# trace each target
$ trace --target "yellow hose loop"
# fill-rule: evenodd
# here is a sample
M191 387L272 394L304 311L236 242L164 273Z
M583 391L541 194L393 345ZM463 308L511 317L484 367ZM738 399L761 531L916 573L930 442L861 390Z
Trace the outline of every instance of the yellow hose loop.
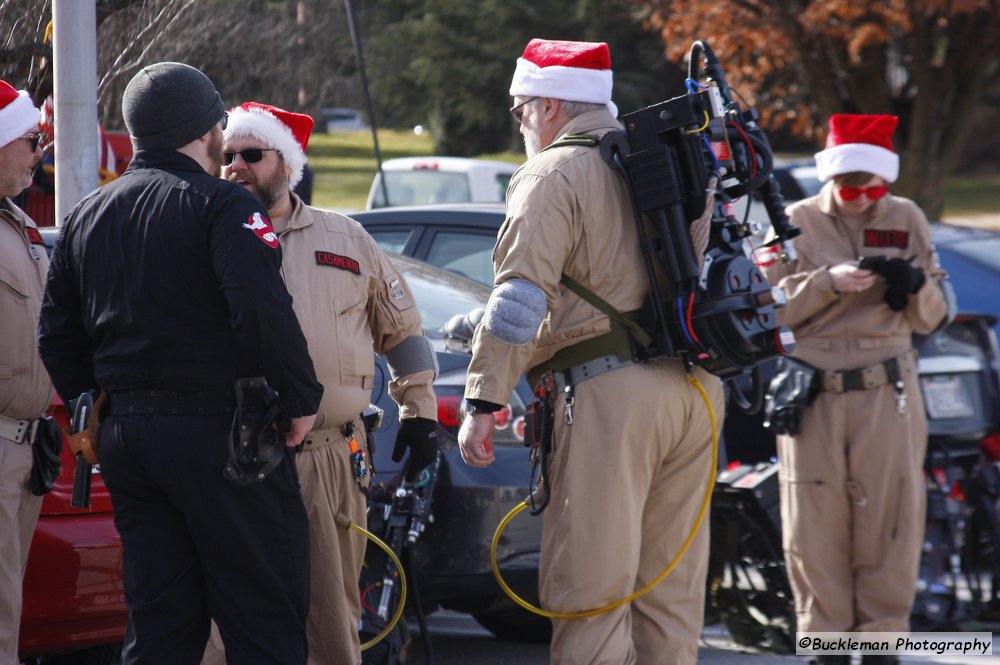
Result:
M406 581L402 565L399 559L389 546L376 536L364 528L350 521L348 527L352 530L365 536L385 552L393 562L399 572L401 593L395 613L385 628L377 635L366 643L362 644L360 650L365 651L384 639L393 629L403 615L406 598Z
M711 428L712 455L708 484L695 523L678 552L659 575L645 586L626 597L603 606L575 612L551 612L535 606L518 596L503 580L497 557L497 551L500 537L509 522L518 514L529 506L527 500L514 507L500 522L494 534L491 545L491 565L494 576L503 590L516 604L533 613L550 618L559 619L579 619L591 617L608 612L631 602L646 594L666 578L672 571L691 545L707 513L715 485L718 450L718 432L714 409L706 392L703 387L692 374L688 373L688 379L700 394L708 410Z

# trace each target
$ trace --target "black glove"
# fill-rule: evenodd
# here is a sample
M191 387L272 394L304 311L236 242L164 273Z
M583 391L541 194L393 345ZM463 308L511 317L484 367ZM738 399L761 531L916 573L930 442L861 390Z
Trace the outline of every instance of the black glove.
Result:
M472 340L476 326L482 319L485 313L485 308L477 308L463 315L459 314L452 317L444 326L444 330L447 335L452 338L468 341Z
M888 306L894 311L902 311L906 307L909 295L914 294L926 283L926 277L921 269L911 264L912 256L909 260L898 258L887 259L874 265L872 269L886 279L887 287L884 299Z
M400 462L407 448L411 449L405 472L405 479L409 481L414 480L419 472L434 460L438 450L437 431L438 423L429 419L416 417L401 420L392 456L393 462Z

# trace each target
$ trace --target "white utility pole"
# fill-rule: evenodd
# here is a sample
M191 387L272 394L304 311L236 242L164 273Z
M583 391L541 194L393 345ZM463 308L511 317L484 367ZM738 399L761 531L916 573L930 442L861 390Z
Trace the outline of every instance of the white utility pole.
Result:
M92 0L53 0L54 109L55 129L55 222L57 226L78 202L98 185L99 137L97 110L97 95L96 2Z

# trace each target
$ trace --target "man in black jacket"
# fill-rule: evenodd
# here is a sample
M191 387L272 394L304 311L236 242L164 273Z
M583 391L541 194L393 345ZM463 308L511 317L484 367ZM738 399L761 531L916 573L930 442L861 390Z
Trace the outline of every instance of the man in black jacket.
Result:
M39 352L63 400L102 388L109 400L98 439L102 476L111 493L123 546L123 572L129 619L123 663L199 663L214 617L234 662L253 664L306 664L305 620L308 604L308 525L290 449L277 447L276 468L255 482L233 483L222 471L232 467L231 442L241 423L234 421L234 381L246 377L263 377L279 395L281 411L291 421L284 436L286 446L296 446L311 428L322 393L282 276L277 238L261 203L242 188L217 178L222 162L222 132L228 116L212 82L197 69L178 63L158 63L138 71L123 93L123 113L136 153L124 176L88 195L69 215L53 252L39 327Z

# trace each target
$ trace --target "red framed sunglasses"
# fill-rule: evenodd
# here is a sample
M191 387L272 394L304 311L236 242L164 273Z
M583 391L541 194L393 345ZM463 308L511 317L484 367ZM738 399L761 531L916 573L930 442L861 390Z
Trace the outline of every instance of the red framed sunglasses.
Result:
M852 201L860 198L863 194L873 201L883 198L889 191L888 185L879 185L877 186L864 187L842 186L838 188L841 198L845 201Z

